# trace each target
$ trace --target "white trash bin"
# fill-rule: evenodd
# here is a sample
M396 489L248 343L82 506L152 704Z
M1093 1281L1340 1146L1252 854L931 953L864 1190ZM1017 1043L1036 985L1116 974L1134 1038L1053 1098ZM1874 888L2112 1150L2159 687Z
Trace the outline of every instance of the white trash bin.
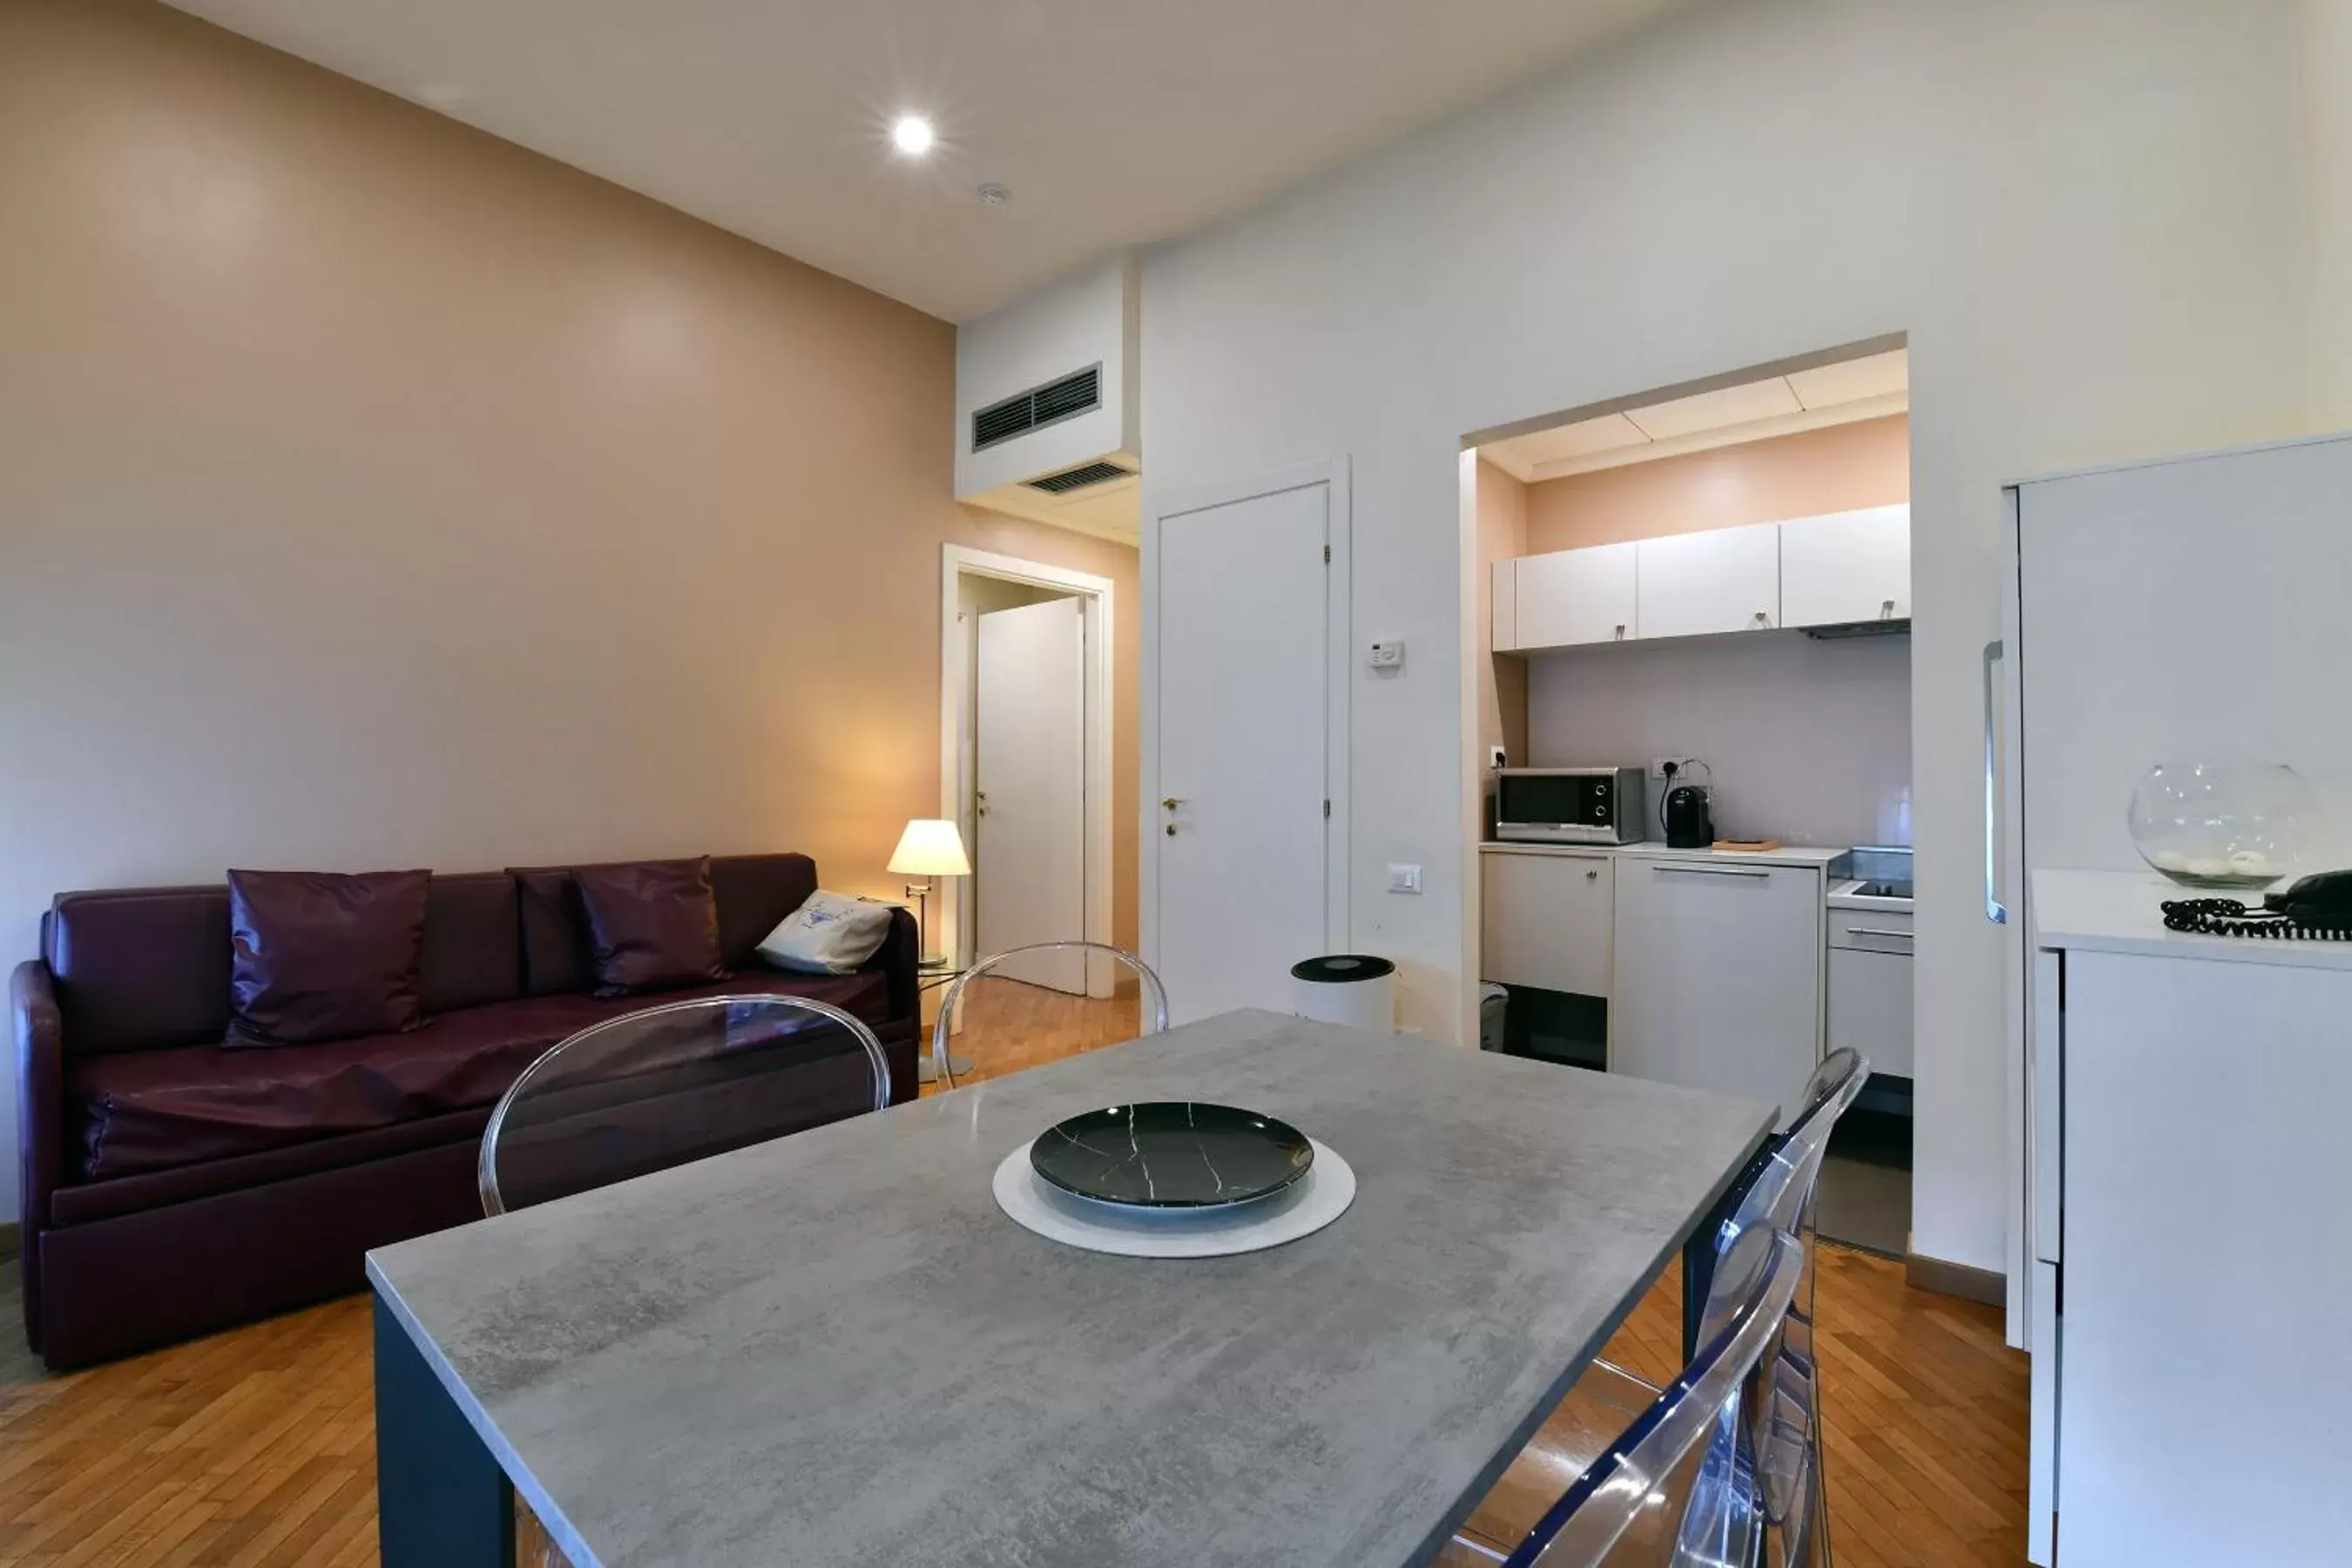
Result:
M1499 1053L1505 1050L1507 1012L1509 996L1507 986L1493 983L1483 983L1480 991L1479 1037L1482 1050Z
M1360 954L1336 954L1307 959L1292 966L1295 1014L1318 1021L1386 1034L1394 1033L1394 964L1385 958Z

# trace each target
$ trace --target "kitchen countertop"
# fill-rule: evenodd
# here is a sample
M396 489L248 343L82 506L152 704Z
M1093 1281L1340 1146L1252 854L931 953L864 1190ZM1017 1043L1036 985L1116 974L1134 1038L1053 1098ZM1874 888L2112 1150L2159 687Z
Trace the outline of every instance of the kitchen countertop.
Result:
M2237 899L2251 909L2260 907L2261 891L2203 891L2183 888L2151 872L2114 872L2043 869L2030 873L2032 940L2040 947L2298 967L2352 970L2352 942L2207 936L2165 930L2159 905L2166 900L2219 897Z
M1822 868L1850 850L1843 847L1784 845L1780 850L1751 852L1671 848L1663 842L1652 841L1630 844L1543 844L1488 841L1480 844L1481 853L1571 856L1601 854L1649 858L1669 858L1680 860L1710 860L1731 864L1754 864Z

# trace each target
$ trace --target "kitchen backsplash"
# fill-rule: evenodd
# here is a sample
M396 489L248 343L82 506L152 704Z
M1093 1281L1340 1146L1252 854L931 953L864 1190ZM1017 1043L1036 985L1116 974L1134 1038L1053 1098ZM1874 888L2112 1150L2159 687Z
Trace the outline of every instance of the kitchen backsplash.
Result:
M1528 766L1632 765L1667 756L1702 757L1713 770L1715 826L1720 837L1778 837L1791 844L1910 843L1910 637L1904 635L1824 641L1791 634L1754 634L1643 645L1607 646L1533 656L1528 660ZM1661 784L1648 784L1651 837L1661 837L1655 816Z

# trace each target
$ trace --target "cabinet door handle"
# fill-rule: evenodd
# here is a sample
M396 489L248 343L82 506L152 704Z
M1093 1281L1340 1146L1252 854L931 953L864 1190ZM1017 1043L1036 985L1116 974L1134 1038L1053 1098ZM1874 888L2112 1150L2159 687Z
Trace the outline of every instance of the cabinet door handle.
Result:
M1985 644L1982 656L1983 705L1984 905L1987 921L1997 925L2008 924L2009 911L1998 896L1999 786L1996 745L1996 665L2004 658L2004 644L1999 639Z
M1852 926L1847 928L1847 934L1853 936L1869 936L1912 941L1914 936L1913 931L1888 928L1877 928Z
M1652 868L1657 875L1687 875L1756 879L1767 879L1770 875L1769 870L1688 865L1662 865Z

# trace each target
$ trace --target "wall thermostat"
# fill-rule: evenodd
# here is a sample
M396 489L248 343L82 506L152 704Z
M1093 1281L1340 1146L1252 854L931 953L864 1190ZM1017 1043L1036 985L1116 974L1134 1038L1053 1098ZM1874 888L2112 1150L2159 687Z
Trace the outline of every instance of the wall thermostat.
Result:
M1405 646L1402 640L1373 641L1370 652L1370 666L1374 668L1400 668L1404 664Z

